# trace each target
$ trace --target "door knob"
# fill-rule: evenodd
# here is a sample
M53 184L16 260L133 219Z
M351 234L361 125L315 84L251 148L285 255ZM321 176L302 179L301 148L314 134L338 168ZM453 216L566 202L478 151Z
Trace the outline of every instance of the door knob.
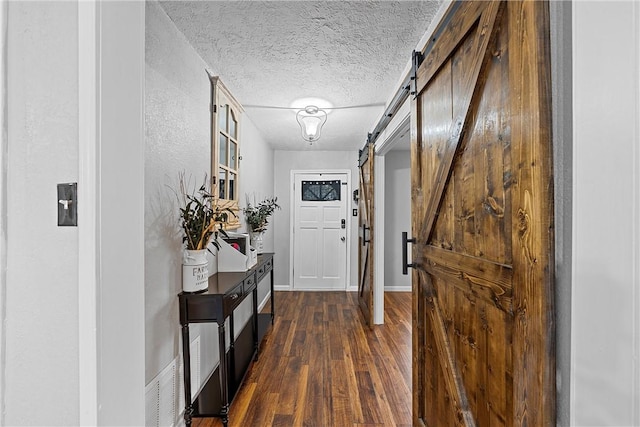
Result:
M344 242L346 241L346 237L342 236L344 237L341 237L341 241Z

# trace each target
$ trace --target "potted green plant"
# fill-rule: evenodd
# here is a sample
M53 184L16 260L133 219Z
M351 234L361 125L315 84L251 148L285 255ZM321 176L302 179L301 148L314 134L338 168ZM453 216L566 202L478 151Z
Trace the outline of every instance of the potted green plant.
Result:
M251 244L256 250L258 254L263 253L263 235L267 228L269 217L273 214L276 209L280 209L280 207L277 203L277 197L267 198L258 203L252 203L247 195L247 202L246 206L243 210L249 229L251 240Z
M206 174L202 185L197 189L191 186L183 171L179 176L179 190L177 194L179 209L180 223L183 234L184 253L183 258L183 292L198 292L208 288L208 263L206 257L207 250L213 254L209 246L213 244L218 250L220 246L217 239L219 233L225 235L224 226L228 221L231 215L235 215L229 208L220 208L217 198L211 193L209 183Z

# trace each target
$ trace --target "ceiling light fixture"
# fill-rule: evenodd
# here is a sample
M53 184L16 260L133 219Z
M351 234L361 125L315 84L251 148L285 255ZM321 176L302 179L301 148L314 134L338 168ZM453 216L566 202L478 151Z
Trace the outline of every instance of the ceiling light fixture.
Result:
M297 112L296 119L299 124L300 125L303 139L311 143L311 144L320 138L322 127L325 123L327 118L327 111L320 109L317 106L309 105Z

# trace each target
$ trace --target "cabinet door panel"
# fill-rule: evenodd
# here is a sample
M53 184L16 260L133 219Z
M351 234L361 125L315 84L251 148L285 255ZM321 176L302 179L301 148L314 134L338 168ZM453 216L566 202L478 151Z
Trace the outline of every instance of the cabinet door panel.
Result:
M242 107L216 76L211 76L212 92L212 115L211 119L212 133L211 149L212 159L211 169L214 182L215 195L219 200L218 205L222 208L231 210L235 215L231 217L225 229L234 229L240 227L240 214L238 200L238 185L240 174L239 154L240 150L240 122Z

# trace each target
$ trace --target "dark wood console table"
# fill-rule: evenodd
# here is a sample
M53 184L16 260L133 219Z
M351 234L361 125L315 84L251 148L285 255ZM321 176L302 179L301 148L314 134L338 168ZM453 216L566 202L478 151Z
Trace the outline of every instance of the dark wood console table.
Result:
M187 427L190 426L193 417L220 417L225 427L228 423L229 406L236 394L253 359L257 358L259 345L270 324L274 321L274 304L273 253L265 253L258 256L257 265L245 272L218 273L209 277L208 290L197 293L183 293L178 294L183 353L185 406L184 418ZM220 363L200 392L192 401L191 396L189 323L217 323L218 332ZM250 320L235 340L234 336L234 309L251 293L253 301L253 314ZM270 273L271 305L271 313L258 313L257 292L257 284ZM229 318L230 346L226 351L225 320Z

